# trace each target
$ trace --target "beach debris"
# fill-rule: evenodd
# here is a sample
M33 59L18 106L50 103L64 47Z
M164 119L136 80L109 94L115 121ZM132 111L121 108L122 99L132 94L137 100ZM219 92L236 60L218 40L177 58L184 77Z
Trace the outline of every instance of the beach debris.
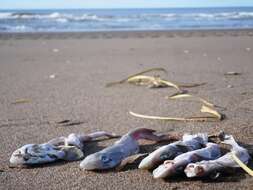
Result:
M251 48L250 49L249 47L244 49L249 52L251 51Z
M233 71L229 71L223 74L226 76L230 76L241 75L241 73Z
M231 85L227 85L227 88L233 88L235 86Z
M52 74L50 75L49 76L50 79L55 79L56 78L56 74Z
M236 155L236 159L238 157L242 163L247 164L250 158L248 151L244 148L238 145L232 135L230 135L224 134L224 138L223 143L226 144L233 146L231 152L227 153L221 157L217 159L209 161L204 161L193 163L188 164L188 165L185 170L185 174L189 177L199 177L208 176L214 179L215 179L219 177L221 172L225 171L232 168L236 168L240 167L237 162L239 160L235 159L235 161L233 155Z
M248 167L246 166L248 165L246 165L237 157L235 153L231 152L232 157L239 166L251 176L253 177L253 170L252 170Z
M11 103L14 104L22 104L31 102L31 100L29 99L17 99L13 102Z
M153 71L161 71L166 73L167 75L167 71L165 69L161 68L152 68L136 74L130 76L120 81L109 83L105 86L108 87L110 87L117 84L129 83L132 84L144 86L148 86L150 88L154 88L171 87L175 88L177 91L177 93L185 93L186 91L179 88L190 88L200 86L205 84L207 83L188 83L190 84L185 83L179 84L160 78L160 76L152 76L142 75L144 74Z
M206 160L211 160L219 158L221 154L220 149L220 148L217 144L213 143L207 143L205 148L203 148L196 150L184 153L174 158L174 160L167 160L161 165L153 171L153 177L157 179L158 178L165 178L173 176L177 174L183 173L186 166L190 163L199 162L197 161Z
M80 125L86 122L77 120L76 121L74 120L65 119L67 120L63 120L55 123L61 126L69 126Z
M189 50L185 50L183 51L185 54L189 54Z
M110 87L118 84L122 84L126 82L133 77L140 75L142 75L149 72L158 71L165 72L163 73L167 74L167 70L163 68L150 68L152 69L148 69L144 71L131 75L126 78L116 82L107 83L106 86L106 87Z
M171 139L169 135L158 135L154 134L155 130L144 128L140 128L132 130L123 136L122 135L121 139L116 142L111 146L104 149L88 156L80 163L80 168L86 170L102 170L111 169L117 167L124 159L128 157L139 153L139 147L138 140L143 139L145 139L158 142L160 141L169 140Z
M221 62L222 60L222 58L221 57L217 57L217 61Z
M149 170L154 168L161 164L166 160L171 160L175 158L177 156L184 153L202 148L207 142L208 140L207 134L203 133L199 133L199 134L192 135L188 134L184 134L182 140L180 140L170 144L162 146L153 152L143 159L139 165L139 168Z
M83 150L86 143L100 137L105 136L111 138L118 137L115 134L102 131L98 131L87 135L83 134L77 134L73 133L66 137L59 137L51 140L46 143L40 144L29 144L25 145L13 152L10 159L10 163L14 166L31 165L36 165L54 162L58 160L72 161L81 159L84 157Z
M216 105L215 105L212 103L211 103L208 101L200 97L190 94L177 94L173 95L165 98L170 99L177 99L186 98L190 98L194 100L200 101L201 102L207 106L214 107L216 107Z
M214 109L210 107L208 107L204 105L203 104L200 111L203 113L207 113L211 115L212 116L200 116L182 117L174 117L156 116L152 116L140 114L130 111L129 112L131 115L139 118L156 120L171 121L177 121L194 122L210 122L219 121L223 120L225 116Z
M59 52L59 49L55 48L53 50L54 54L55 53Z

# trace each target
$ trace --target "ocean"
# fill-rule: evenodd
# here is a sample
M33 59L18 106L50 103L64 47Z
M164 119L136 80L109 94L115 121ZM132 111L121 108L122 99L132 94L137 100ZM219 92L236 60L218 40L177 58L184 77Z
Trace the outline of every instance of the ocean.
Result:
M158 30L177 30L200 29L242 29L253 28L253 7L245 8L237 7L239 8L176 8L146 9L94 9L86 10L87 9L66 10L0 10L0 32L65 32L96 31L119 31Z

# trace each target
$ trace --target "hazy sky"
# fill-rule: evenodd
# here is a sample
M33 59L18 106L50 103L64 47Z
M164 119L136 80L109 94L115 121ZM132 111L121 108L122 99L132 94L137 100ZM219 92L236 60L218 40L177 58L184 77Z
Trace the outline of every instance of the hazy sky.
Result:
M15 9L19 8L23 9L40 8L144 8L151 7L149 8L156 7L208 7L212 6L212 7L244 6L253 6L253 0L0 0L0 9L8 9L12 8Z

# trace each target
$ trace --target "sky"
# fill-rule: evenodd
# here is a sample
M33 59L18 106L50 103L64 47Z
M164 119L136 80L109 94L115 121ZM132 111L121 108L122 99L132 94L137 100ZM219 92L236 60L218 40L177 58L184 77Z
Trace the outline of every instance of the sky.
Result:
M249 6L253 6L253 0L0 0L0 9L41 9L64 8L156 8L185 7L214 7Z

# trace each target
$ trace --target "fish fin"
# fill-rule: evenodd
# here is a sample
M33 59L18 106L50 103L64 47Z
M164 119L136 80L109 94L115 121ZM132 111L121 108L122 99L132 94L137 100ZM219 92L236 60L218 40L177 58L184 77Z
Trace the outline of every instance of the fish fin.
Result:
M55 138L47 142L47 143L55 146L64 145L66 140L66 138L62 136L62 137Z
M78 148L74 146L62 146L61 149L65 154L61 159L67 161L74 161L79 160L83 158L84 158L84 154L81 149Z
M120 164L120 165L115 169L119 171L123 169L126 165L135 163L136 162L140 161L140 159L142 159L148 155L148 153L144 153L142 154L138 154L131 156L128 157L122 160ZM138 162L137 164L139 164Z

